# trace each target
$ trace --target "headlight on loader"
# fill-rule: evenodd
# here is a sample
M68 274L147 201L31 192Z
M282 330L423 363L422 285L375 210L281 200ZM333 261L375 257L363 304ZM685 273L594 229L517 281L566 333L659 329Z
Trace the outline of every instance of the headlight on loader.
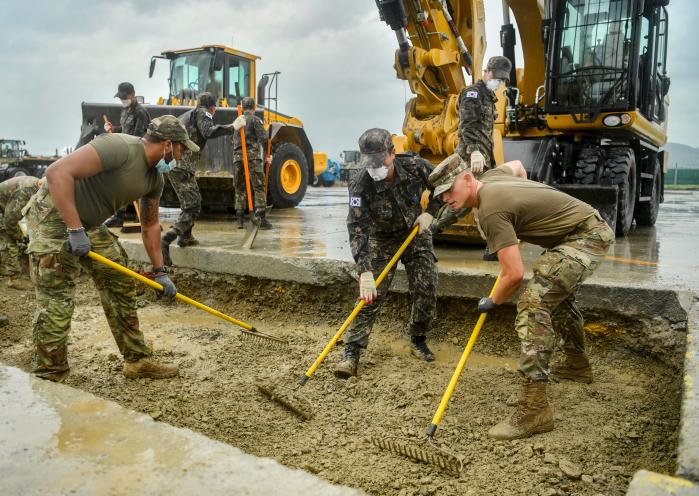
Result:
M607 115L603 120L604 125L608 127L616 127L620 125L622 121L621 117L618 115Z

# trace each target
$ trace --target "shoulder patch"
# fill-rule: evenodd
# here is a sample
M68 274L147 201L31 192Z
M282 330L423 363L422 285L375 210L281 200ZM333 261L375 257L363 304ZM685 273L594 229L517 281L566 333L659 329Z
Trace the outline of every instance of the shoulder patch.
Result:
M476 91L467 91L465 96L467 97L465 98L478 98L478 92Z
M205 111L205 116L209 118L210 119L212 119L213 115L212 117L212 114L207 111Z
M356 197L352 196L354 197L350 197L350 206L353 207L361 207L361 197Z

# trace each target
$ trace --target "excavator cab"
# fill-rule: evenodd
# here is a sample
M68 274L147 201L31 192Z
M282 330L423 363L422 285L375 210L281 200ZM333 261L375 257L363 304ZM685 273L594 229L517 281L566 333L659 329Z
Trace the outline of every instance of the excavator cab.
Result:
M638 110L649 120L662 123L667 116L664 99L669 90L669 79L666 73L667 35L668 18L666 9L667 1L608 0L558 0L553 4L554 28L549 55L551 64L547 86L546 112L553 114L571 114L582 120L593 121L601 112Z

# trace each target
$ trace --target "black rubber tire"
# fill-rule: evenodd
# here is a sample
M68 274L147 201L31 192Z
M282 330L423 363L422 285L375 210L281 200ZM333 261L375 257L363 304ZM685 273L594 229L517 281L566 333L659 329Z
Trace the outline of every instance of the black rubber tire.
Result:
M633 224L636 200L637 186L636 164L634 152L631 148L625 147L616 147L608 149L604 172L604 182L618 186L617 207L616 236L626 236L631 229Z
M32 175L29 170L28 170L23 167L11 167L7 169L7 171L6 178L9 179L17 177L29 176L33 176Z
M274 149L270 170L269 185L269 199L276 208L291 208L297 206L302 200L308 187L308 164L304 155L299 147L292 143L286 142L281 142ZM283 164L290 159L296 161L300 167L301 179L299 186L296 191L292 192L285 191L282 185L281 178L281 169Z
M652 226L656 223L660 202L662 195L662 179L660 169L660 163L656 160L654 165L653 182L651 193L651 200L647 202L639 202L636 204L636 208L634 216L638 226Z
M584 147L581 151L576 162L574 172L575 184L599 184L599 171L601 171L600 165L603 163L604 155L603 151L598 147Z

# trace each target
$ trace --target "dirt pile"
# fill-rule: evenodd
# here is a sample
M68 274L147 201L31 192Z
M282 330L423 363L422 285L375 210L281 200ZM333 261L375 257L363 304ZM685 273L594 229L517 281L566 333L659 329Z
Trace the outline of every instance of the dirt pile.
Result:
M120 372L122 363L90 282L79 288L69 353L72 372L66 383L150 415L159 420L197 431L256 455L272 457L289 466L302 468L333 482L357 487L373 494L399 495L624 494L632 473L641 468L667 473L673 472L680 399L680 374L653 360L632 354L607 334L591 339L592 362L596 375L593 385L554 384L549 388L557 425L553 432L522 441L498 442L486 437L488 428L512 412L504 402L516 389L516 358L518 344L511 325L512 311L506 310L488 321L436 437L463 456L467 466L459 478L378 450L367 441L372 436L423 436L476 318L472 302L441 300L433 341L438 360L430 365L411 358L405 332L408 316L404 296L392 295L374 331L368 352L361 357L360 376L341 383L329 371L339 353L335 352L302 391L315 407L315 418L304 422L268 400L257 390L256 383L286 377L293 386L351 310L354 288L316 288L246 279L216 278L189 272L174 275L181 291L270 333L286 336L292 345L287 352L272 351L243 341L233 327L193 308L156 301L149 291L140 296L142 328L159 358L180 364L180 377L168 381L126 380ZM0 296L0 313L9 316L9 324L0 329L0 361L26 369L31 367L31 320L33 294L9 289Z

